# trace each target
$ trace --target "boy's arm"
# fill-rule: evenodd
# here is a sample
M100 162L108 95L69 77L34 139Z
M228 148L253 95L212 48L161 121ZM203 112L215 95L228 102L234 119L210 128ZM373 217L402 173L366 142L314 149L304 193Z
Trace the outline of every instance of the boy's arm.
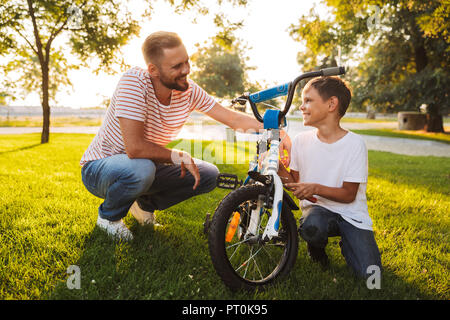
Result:
M347 182L343 181L343 186L339 188L335 187L330 187L314 183L289 183L286 185L293 193L296 197L302 200L312 197L313 195L317 195L336 202L345 203L350 203L354 201L359 187L359 183Z

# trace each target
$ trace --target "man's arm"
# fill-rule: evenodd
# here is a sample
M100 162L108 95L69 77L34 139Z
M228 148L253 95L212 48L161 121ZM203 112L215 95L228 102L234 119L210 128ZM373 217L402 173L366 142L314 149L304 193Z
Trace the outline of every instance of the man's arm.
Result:
M190 155L185 152L173 149L169 149L144 139L144 123L140 121L128 119L119 116L119 121L125 148L125 151L130 159L149 159L158 163L176 163L181 165L181 177L185 177L185 170L187 170L194 176L195 181L193 190L196 188L200 181L200 177L198 169Z
M264 125L253 117L247 114L240 112L235 111L224 107L218 103L215 104L206 114L215 120L224 124L235 130L241 131L246 133L257 132L264 129ZM283 162L288 166L290 161L291 146L292 144L290 138L284 130L280 130L280 136L282 140L280 147L280 156ZM288 155L286 158L283 150L287 150Z
M171 150L157 144L144 139L144 123L139 121L119 117L119 121L123 139L126 153L130 159L136 159L138 158L149 159L155 162L162 163L173 163L171 159Z
M235 130L241 130L245 132L251 130L256 131L264 129L263 123L260 122L253 117L247 114L233 110L224 107L218 103L215 104L206 114L215 120L224 124Z

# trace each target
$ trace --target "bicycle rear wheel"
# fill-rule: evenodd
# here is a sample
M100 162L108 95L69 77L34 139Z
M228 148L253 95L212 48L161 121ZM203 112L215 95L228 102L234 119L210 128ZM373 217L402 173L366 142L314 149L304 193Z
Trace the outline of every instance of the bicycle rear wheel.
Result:
M283 203L278 236L268 241L263 241L262 236L272 210L266 206L262 205L260 219L256 229L256 234L249 237L247 231L251 223L251 211L258 207L258 203L263 204L268 203L268 190L266 186L254 184L240 188L227 195L218 206L212 219L209 231L208 239L211 258L216 271L227 286L232 289L254 289L262 287L287 274L294 266L298 250L298 237L296 223L291 211L287 204ZM235 223L239 218L239 223L236 230L229 231L234 217Z

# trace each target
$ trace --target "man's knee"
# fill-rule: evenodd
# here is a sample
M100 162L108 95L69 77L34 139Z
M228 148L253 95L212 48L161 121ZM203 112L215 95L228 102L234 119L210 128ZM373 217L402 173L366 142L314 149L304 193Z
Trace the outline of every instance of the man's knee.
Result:
M217 178L219 174L220 173L218 168L213 164L204 161L198 165L200 176L200 182L203 192L209 192L213 190L216 186L217 182Z
M129 159L130 163L124 171L121 176L122 184L126 185L128 190L131 191L137 195L147 192L150 188L155 178L156 167L152 160L146 159Z

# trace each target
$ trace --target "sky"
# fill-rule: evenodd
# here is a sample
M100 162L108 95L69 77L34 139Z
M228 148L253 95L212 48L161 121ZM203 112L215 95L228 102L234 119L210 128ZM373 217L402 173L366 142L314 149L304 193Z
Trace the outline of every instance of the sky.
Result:
M327 15L327 9L317 0L312 1L288 0L250 0L246 8L234 8L228 4L223 4L220 9L233 21L244 20L244 26L234 34L244 40L250 48L247 52L249 59L248 64L257 69L248 72L250 80L273 85L285 83L294 79L301 71L296 59L297 53L304 48L302 44L293 40L290 36L288 30L289 26L296 23L301 16L309 13L311 7L315 4L317 13L322 16ZM194 11L181 14L175 13L173 8L164 1L159 0L154 4L151 18L144 22L139 36L130 41L122 50L125 61L128 65L145 67L141 51L141 45L146 37L154 31L162 30L176 32L182 39L189 54L193 54L196 50L195 43L202 43L216 34L217 29L214 25L212 15L202 16L196 18ZM74 108L99 106L104 100L111 97L118 81L121 76L121 72L114 75L101 74L97 76L89 69L80 69L69 74L73 87L68 93L64 92L58 95L58 106L65 106ZM38 95L31 95L25 100L16 100L13 105L40 105ZM202 1L210 7L211 12L217 11L216 1L208 0ZM131 0L129 10L141 10L136 1ZM198 23L193 23L195 16Z

